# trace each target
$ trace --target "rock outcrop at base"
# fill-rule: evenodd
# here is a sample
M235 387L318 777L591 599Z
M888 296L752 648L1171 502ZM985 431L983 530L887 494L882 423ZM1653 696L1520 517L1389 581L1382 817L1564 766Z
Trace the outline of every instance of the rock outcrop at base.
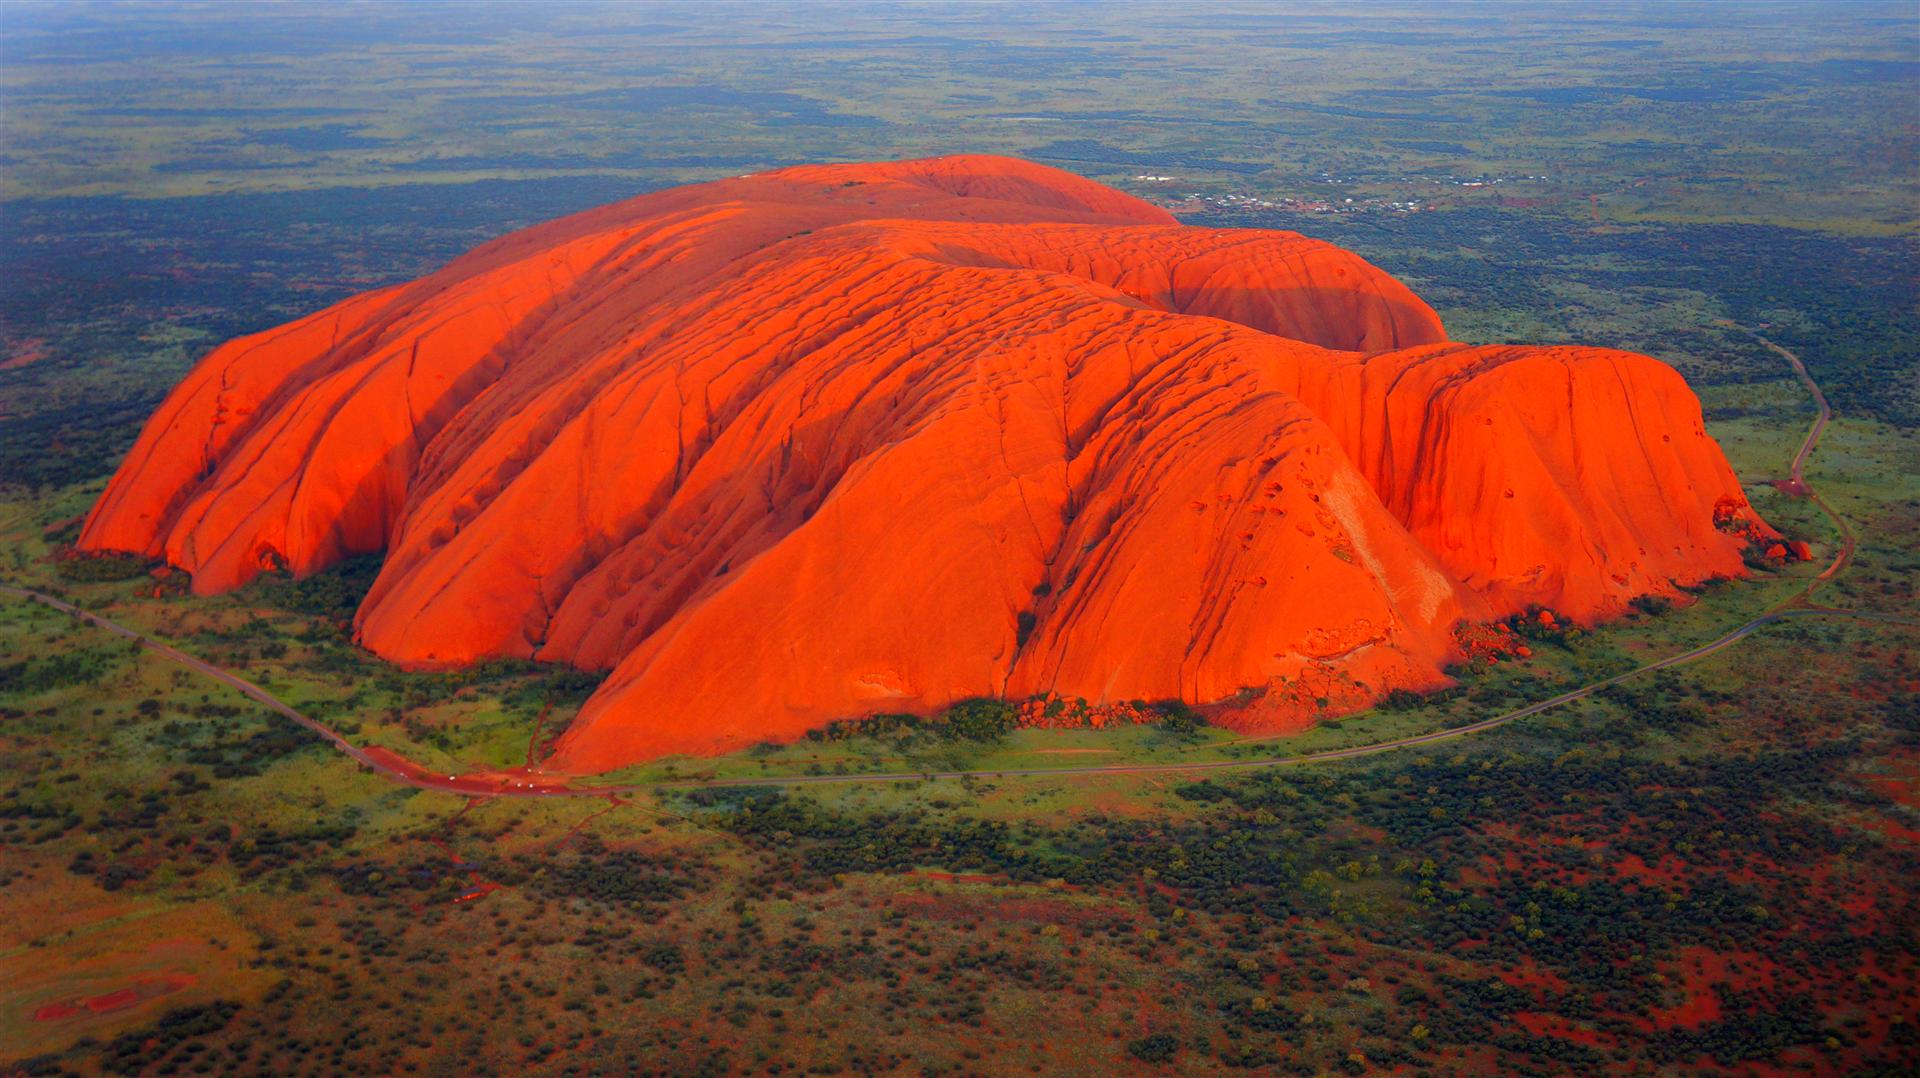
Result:
M1761 529L1680 376L1650 357L1599 349L1449 344L1436 313L1398 282L1350 252L1288 232L1186 228L1147 203L1059 171L997 157L801 167L652 194L502 237L419 281L370 293L210 353L156 413L87 521L80 546L158 556L191 572L197 592L222 592L274 568L307 575L357 553L387 552L356 620L360 643L414 668L521 656L611 671L548 764L589 773L665 754L722 752L872 711L925 711L978 695L1217 701L1247 689L1274 690L1242 720L1280 728L1399 689L1440 685L1455 623L1543 605L1587 621L1618 612L1633 596L1742 572L1740 527Z

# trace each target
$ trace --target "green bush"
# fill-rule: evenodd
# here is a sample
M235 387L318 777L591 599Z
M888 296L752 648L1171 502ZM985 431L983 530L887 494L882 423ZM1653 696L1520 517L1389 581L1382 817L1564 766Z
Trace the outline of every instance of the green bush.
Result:
M263 587L269 601L284 608L308 615L339 621L351 620L379 572L385 558L381 553L354 557L304 578L295 579L285 574L273 574L263 580Z
M0 694L31 695L63 687L96 683L119 666L124 655L110 650L88 649L64 652L0 666Z
M119 553L102 553L95 555L65 558L56 563L56 572L60 578L68 582L86 583L126 581L146 576L151 568L160 563L136 555Z
M1127 1046L1128 1053L1136 1058L1149 1063L1163 1063L1171 1061L1177 1053L1179 1046L1178 1040L1170 1034L1158 1033L1130 1041Z
M977 698L959 702L946 712L938 729L946 739L985 742L997 740L1014 729L1017 716L1016 709L1005 701L987 698Z
M1208 725L1206 718L1182 701L1172 700L1156 703L1150 707L1161 715L1156 724L1161 729L1171 733L1192 736Z

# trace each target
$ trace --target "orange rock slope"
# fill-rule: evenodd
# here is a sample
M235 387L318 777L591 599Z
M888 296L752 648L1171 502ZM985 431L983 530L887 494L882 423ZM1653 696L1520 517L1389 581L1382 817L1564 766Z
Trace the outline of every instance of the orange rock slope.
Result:
M1216 701L1247 688L1275 690L1244 721L1276 726L1306 722L1322 699L1353 707L1392 688L1439 685L1456 623L1543 605L1586 620L1617 612L1630 597L1743 570L1727 513L1750 519L1742 492L1680 377L1653 358L1601 349L1448 344L1437 315L1401 284L1350 252L1291 233L1182 227L1161 210L1081 178L1011 159L961 157L882 164L804 167L659 192L500 238L418 282L373 292L216 350L168 397L86 522L82 547L143 552L191 571L198 592L228 590L273 567L305 575L358 552L388 552L356 622L361 643L386 658L420 668L517 655L612 671L558 746L551 767L592 772L663 754L720 752L871 711L928 711L976 695Z

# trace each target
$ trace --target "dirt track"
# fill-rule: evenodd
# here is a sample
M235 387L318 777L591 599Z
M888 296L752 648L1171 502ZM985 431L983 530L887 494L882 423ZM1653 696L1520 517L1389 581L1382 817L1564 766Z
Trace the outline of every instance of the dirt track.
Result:
M1841 542L1833 562L1806 586L1799 596L1791 597L1787 602L1802 600L1809 596L1822 584L1834 578L1852 558L1857 544L1857 537L1851 525L1804 479L1804 465L1832 417L1831 409L1824 394L1796 354L1753 330L1735 326L1786 360L1812 397L1817 407L1817 416L1790 464L1789 481L1792 488L1805 494L1834 522L1840 534Z

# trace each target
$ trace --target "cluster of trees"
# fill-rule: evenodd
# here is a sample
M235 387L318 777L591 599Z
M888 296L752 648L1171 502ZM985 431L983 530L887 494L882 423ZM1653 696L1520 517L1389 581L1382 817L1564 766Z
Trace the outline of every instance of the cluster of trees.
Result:
M76 875L94 876L102 889L109 892L118 891L128 883L144 879L151 874L151 866L122 858L112 858L103 866L97 862L93 851L83 850L78 852L68 865L68 871Z
M92 402L53 406L27 414L10 415L0 426L0 484L36 492L63 488L105 476L134 441L143 423L159 399L143 397L123 404Z
M1669 1065L1682 1064L1705 1055L1724 1067L1732 1068L1751 1061L1772 1059L1788 1048L1822 1044L1838 1032L1824 1022L1814 1001L1802 994L1788 999L1776 1009L1767 1009L1760 1000L1752 1009L1740 1006L1740 999L1733 999L1729 1015L1696 1028L1678 1028L1665 1031L1650 1039L1649 1054L1656 1062ZM1736 991L1728 993L1735 997L1745 995Z
M350 622L377 577L384 560L384 554L369 554L350 558L323 571L298 579L285 572L270 573L262 577L257 585L268 603L290 610L335 622Z
M1128 1053L1134 1057L1145 1062L1157 1064L1171 1062L1177 1054L1180 1047L1180 1041L1171 1034L1157 1033L1130 1041L1127 1046Z
M65 687L94 684L120 668L128 658L129 646L110 646L97 648L75 648L0 665L0 695L29 696Z
M905 872L929 864L1032 881L1059 879L1085 888L1167 886L1177 898L1142 892L1155 933L1136 942L1147 956L1201 912L1224 938L1208 944L1229 956L1273 946L1273 925L1338 921L1363 938L1400 953L1463 954L1483 968L1530 962L1568 985L1548 993L1488 977L1445 982L1443 993L1403 992L1398 1006L1423 1028L1420 1048L1485 1042L1550 1069L1603 1067L1613 1052L1518 1029L1511 1013L1526 1009L1596 1023L1620 1045L1642 1044L1683 1061L1704 1053L1727 1063L1774 1056L1786 1046L1823 1042L1835 1030L1805 1018L1788 990L1760 992L1744 1002L1741 1022L1659 1034L1633 1019L1676 1002L1661 965L1691 949L1806 953L1802 984L1861 966L1864 945L1832 902L1805 897L1778 868L1858 852L1858 841L1804 806L1830 802L1838 788L1870 801L1876 796L1843 780L1859 746L1837 741L1690 757L1631 752L1650 736L1671 736L1708 722L1706 707L1741 703L1664 675L1611 690L1602 698L1620 713L1583 729L1581 748L1411 757L1320 769L1290 769L1179 784L1174 793L1206 809L1195 818L1135 820L1087 816L1039 827L924 812L845 812L773 790L707 790L685 795L689 805L769 858L774 874L803 890L828 888L850 873ZM1260 1035L1299 1018L1255 977L1221 1003L1222 1029L1242 1031L1209 1049L1222 1064L1260 1065ZM1881 879L1920 874L1920 854L1890 847L1875 854ZM1673 875L1666 881L1615 874L1609 867L1629 855ZM1152 1062L1185 1048L1143 1036L1134 1056ZM1320 983L1321 966L1283 974L1282 990ZM1884 709L1896 728L1902 715L1920 730L1913 700L1894 700ZM1574 836L1545 846L1529 836ZM1487 863L1515 866L1485 877Z
M84 815L76 808L50 799L20 800L17 790L0 806L0 834L9 845L32 844L37 845L51 841L84 824Z
M905 713L881 713L856 719L836 721L808 731L805 736L807 740L815 742L828 742L867 737L877 738L911 736L920 732L929 725L928 720L916 715Z
M837 721L807 732L806 739L816 742L832 742L860 738L886 739L902 750L918 743L993 743L1020 727L1020 711L1012 702L990 698L974 698L957 703L933 718L901 713L881 713L856 719ZM1176 735L1191 736L1207 725L1205 717L1180 700L1154 702L1134 701L1135 708L1156 715L1155 726ZM1047 704L1046 715L1050 718L1066 710L1069 702L1055 699Z
M539 866L526 860L516 861L512 868L502 868L500 878L507 882L529 882L544 895L558 899L582 899L625 909L629 913L648 911L655 917L691 892L701 888L709 874L705 863L683 858L656 857L635 849L577 852Z
M806 739L817 742L831 742L863 737L886 738L907 746L921 740L957 742L995 742L1016 728L1018 714L1012 705L997 699L979 698L959 702L937 716L928 718L902 713L882 713L857 719L838 721L807 732Z
M131 1075L148 1073L177 1053L188 1069L197 1069L194 1058L206 1050L202 1039L222 1032L242 1009L239 1003L221 1000L206 1005L171 1009L150 1026L120 1035L104 1046L101 1056L104 1067L112 1073Z
M95 555L63 558L56 565L56 573L63 580L78 583L115 582L137 579L147 575L158 563L140 556L109 552Z
M324 745L320 736L275 714L255 711L248 722L233 722L249 712L239 706L206 701L184 710L195 719L227 721L185 721L173 717L151 728L147 736L156 745L188 763L210 768L215 778L224 779L257 776L276 762L306 750ZM156 718L163 710L158 700L150 698L135 706L138 713Z

